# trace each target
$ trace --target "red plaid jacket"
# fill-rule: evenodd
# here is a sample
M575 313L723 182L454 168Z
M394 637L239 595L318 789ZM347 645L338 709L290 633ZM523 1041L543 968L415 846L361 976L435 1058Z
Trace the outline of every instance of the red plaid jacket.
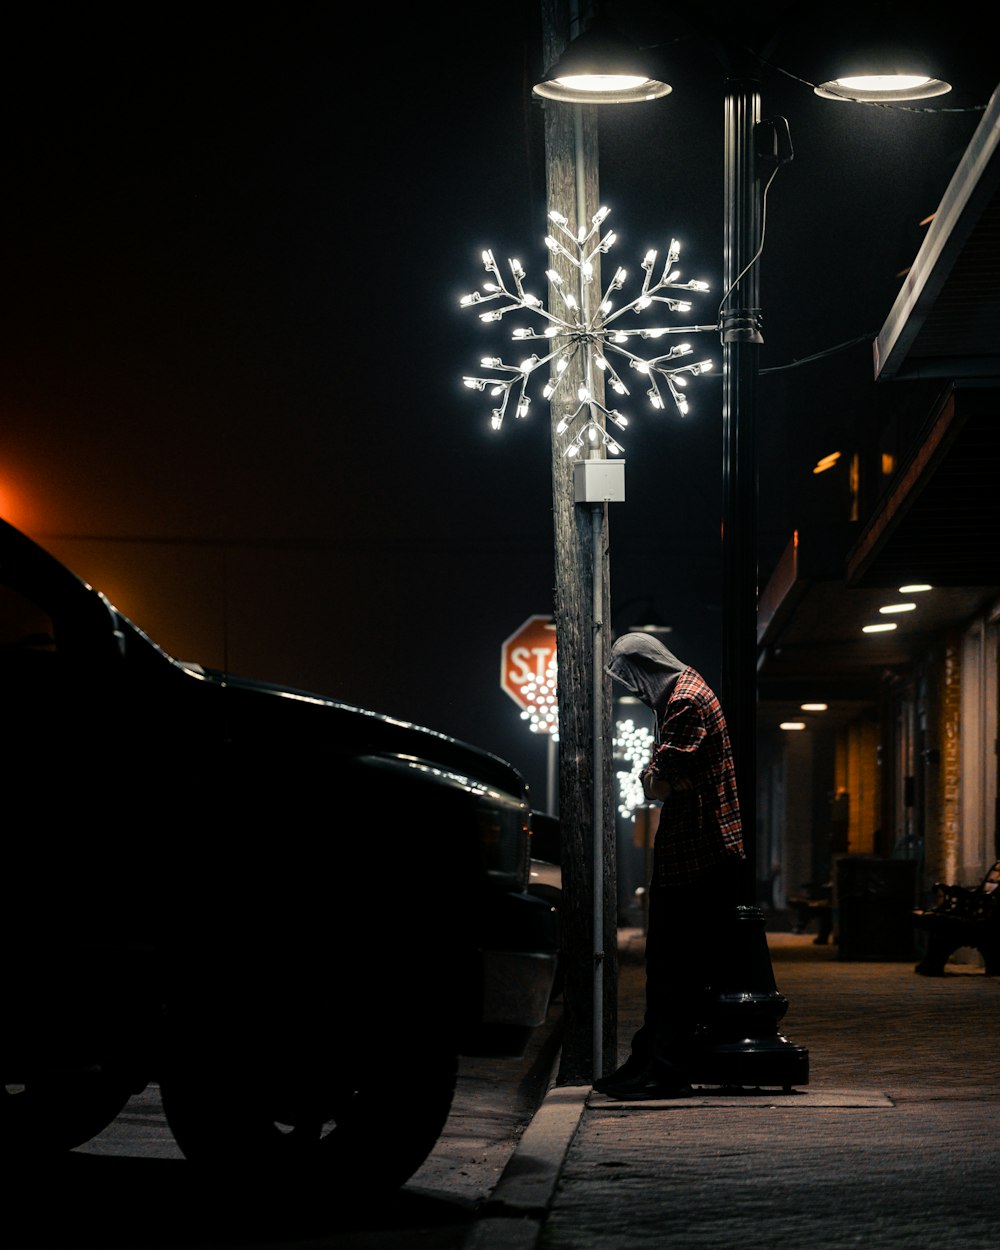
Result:
M679 675L664 710L648 769L671 785L671 793L663 802L654 843L653 879L655 884L689 882L707 874L724 863L745 859L740 814L731 748L723 711L714 692L696 670L687 666Z

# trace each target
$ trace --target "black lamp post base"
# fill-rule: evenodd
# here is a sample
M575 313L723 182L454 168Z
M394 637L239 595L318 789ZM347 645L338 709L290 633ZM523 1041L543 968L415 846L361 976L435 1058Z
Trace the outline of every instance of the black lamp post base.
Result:
M696 1051L691 1060L690 1079L693 1084L728 1087L779 1088L788 1091L797 1086L808 1084L809 1074L808 1049L790 1042L779 1034L769 1038L744 1039L739 1041L714 1043Z
M777 991L767 945L762 909L753 905L737 907L729 946L730 958L726 973L712 997L701 1030L688 1059L691 1081L697 1084L790 1088L809 1082L808 1049L791 1042L778 1032L778 1024L787 1011L788 1001Z

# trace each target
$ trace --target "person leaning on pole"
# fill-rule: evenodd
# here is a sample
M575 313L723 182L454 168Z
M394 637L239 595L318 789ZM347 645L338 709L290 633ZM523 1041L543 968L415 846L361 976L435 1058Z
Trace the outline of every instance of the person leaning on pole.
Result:
M655 735L650 759L641 776L645 798L662 803L654 841L646 942L645 1014L643 1024L631 1040L630 1055L616 1071L593 1082L595 1089L617 1100L675 1098L691 1094L687 1058L706 998L722 960L728 923L741 898L746 861L732 752L725 718L718 698L702 676L647 633L627 633L614 642L607 671L655 713Z

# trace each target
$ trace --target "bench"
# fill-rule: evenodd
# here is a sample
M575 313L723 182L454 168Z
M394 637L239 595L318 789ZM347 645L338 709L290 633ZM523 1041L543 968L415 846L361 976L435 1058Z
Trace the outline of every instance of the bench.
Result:
M796 922L792 929L794 933L803 933L814 917L818 920L818 932L813 944L827 944L832 934L833 926L832 883L805 882L801 887L801 893L789 896L786 903L796 911Z
M1000 976L1000 859L993 864L978 886L968 887L942 883L933 883L938 899L932 907L913 910L914 925L927 934L927 950L914 971L925 976L943 976L945 961L960 947L968 947L978 950L984 959L986 976Z

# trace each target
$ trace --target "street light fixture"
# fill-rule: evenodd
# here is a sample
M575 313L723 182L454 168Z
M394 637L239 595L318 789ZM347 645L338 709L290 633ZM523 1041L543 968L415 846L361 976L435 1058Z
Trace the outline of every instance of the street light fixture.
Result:
M951 90L951 85L942 80L918 73L878 72L847 72L815 86L814 93L824 98L865 103L891 103L921 100L945 94Z
M899 13L897 5L883 2L867 4L850 15L832 14L814 41L811 56L817 60L815 93L823 98L864 103L897 103L930 99L951 92L951 84L937 75L943 58L940 46L924 47L916 36L912 12Z
M786 119L762 122L759 77L764 58L750 43L745 29L755 21L753 14L715 21L703 14L693 22L707 36L726 71L724 122L724 187L725 211L723 297L719 306L717 327L723 347L722 586L722 677L720 695L730 729L750 872L748 886L756 897L756 743L757 481L755 430L759 348L763 341L758 261L762 252L767 190L778 169L793 158ZM714 1079L722 1073L725 1084L807 1081L807 1052L777 1035L776 1026L787 1005L774 984L760 907L738 907L737 927L747 931L735 939L730 980L718 993L705 1060ZM672 89L634 47L623 50L622 39L599 27L600 13L560 53L533 91L540 98L570 105L635 103L665 97ZM951 90L924 65L913 67L898 59L891 64L853 61L817 78L820 97L866 103L919 100ZM826 15L840 23L839 36L858 34L869 39L888 7L874 2L863 6L859 19L832 10Z
M605 104L639 102L663 97L673 90L670 85L657 78L655 70L647 54L619 36L595 18L588 29L571 42L557 62L550 68L544 80L533 87L534 93L542 97L566 103Z
M922 48L901 46L900 33L877 6L870 6L864 21L842 22L838 35L838 47L826 55L826 66L812 90L826 99L868 103L897 103L938 97L953 90L951 84L936 75L931 54ZM598 13L587 30L575 38L532 91L540 97L576 104L616 104L648 101L668 95L673 87L657 75L659 70L645 49L640 49L612 30Z

